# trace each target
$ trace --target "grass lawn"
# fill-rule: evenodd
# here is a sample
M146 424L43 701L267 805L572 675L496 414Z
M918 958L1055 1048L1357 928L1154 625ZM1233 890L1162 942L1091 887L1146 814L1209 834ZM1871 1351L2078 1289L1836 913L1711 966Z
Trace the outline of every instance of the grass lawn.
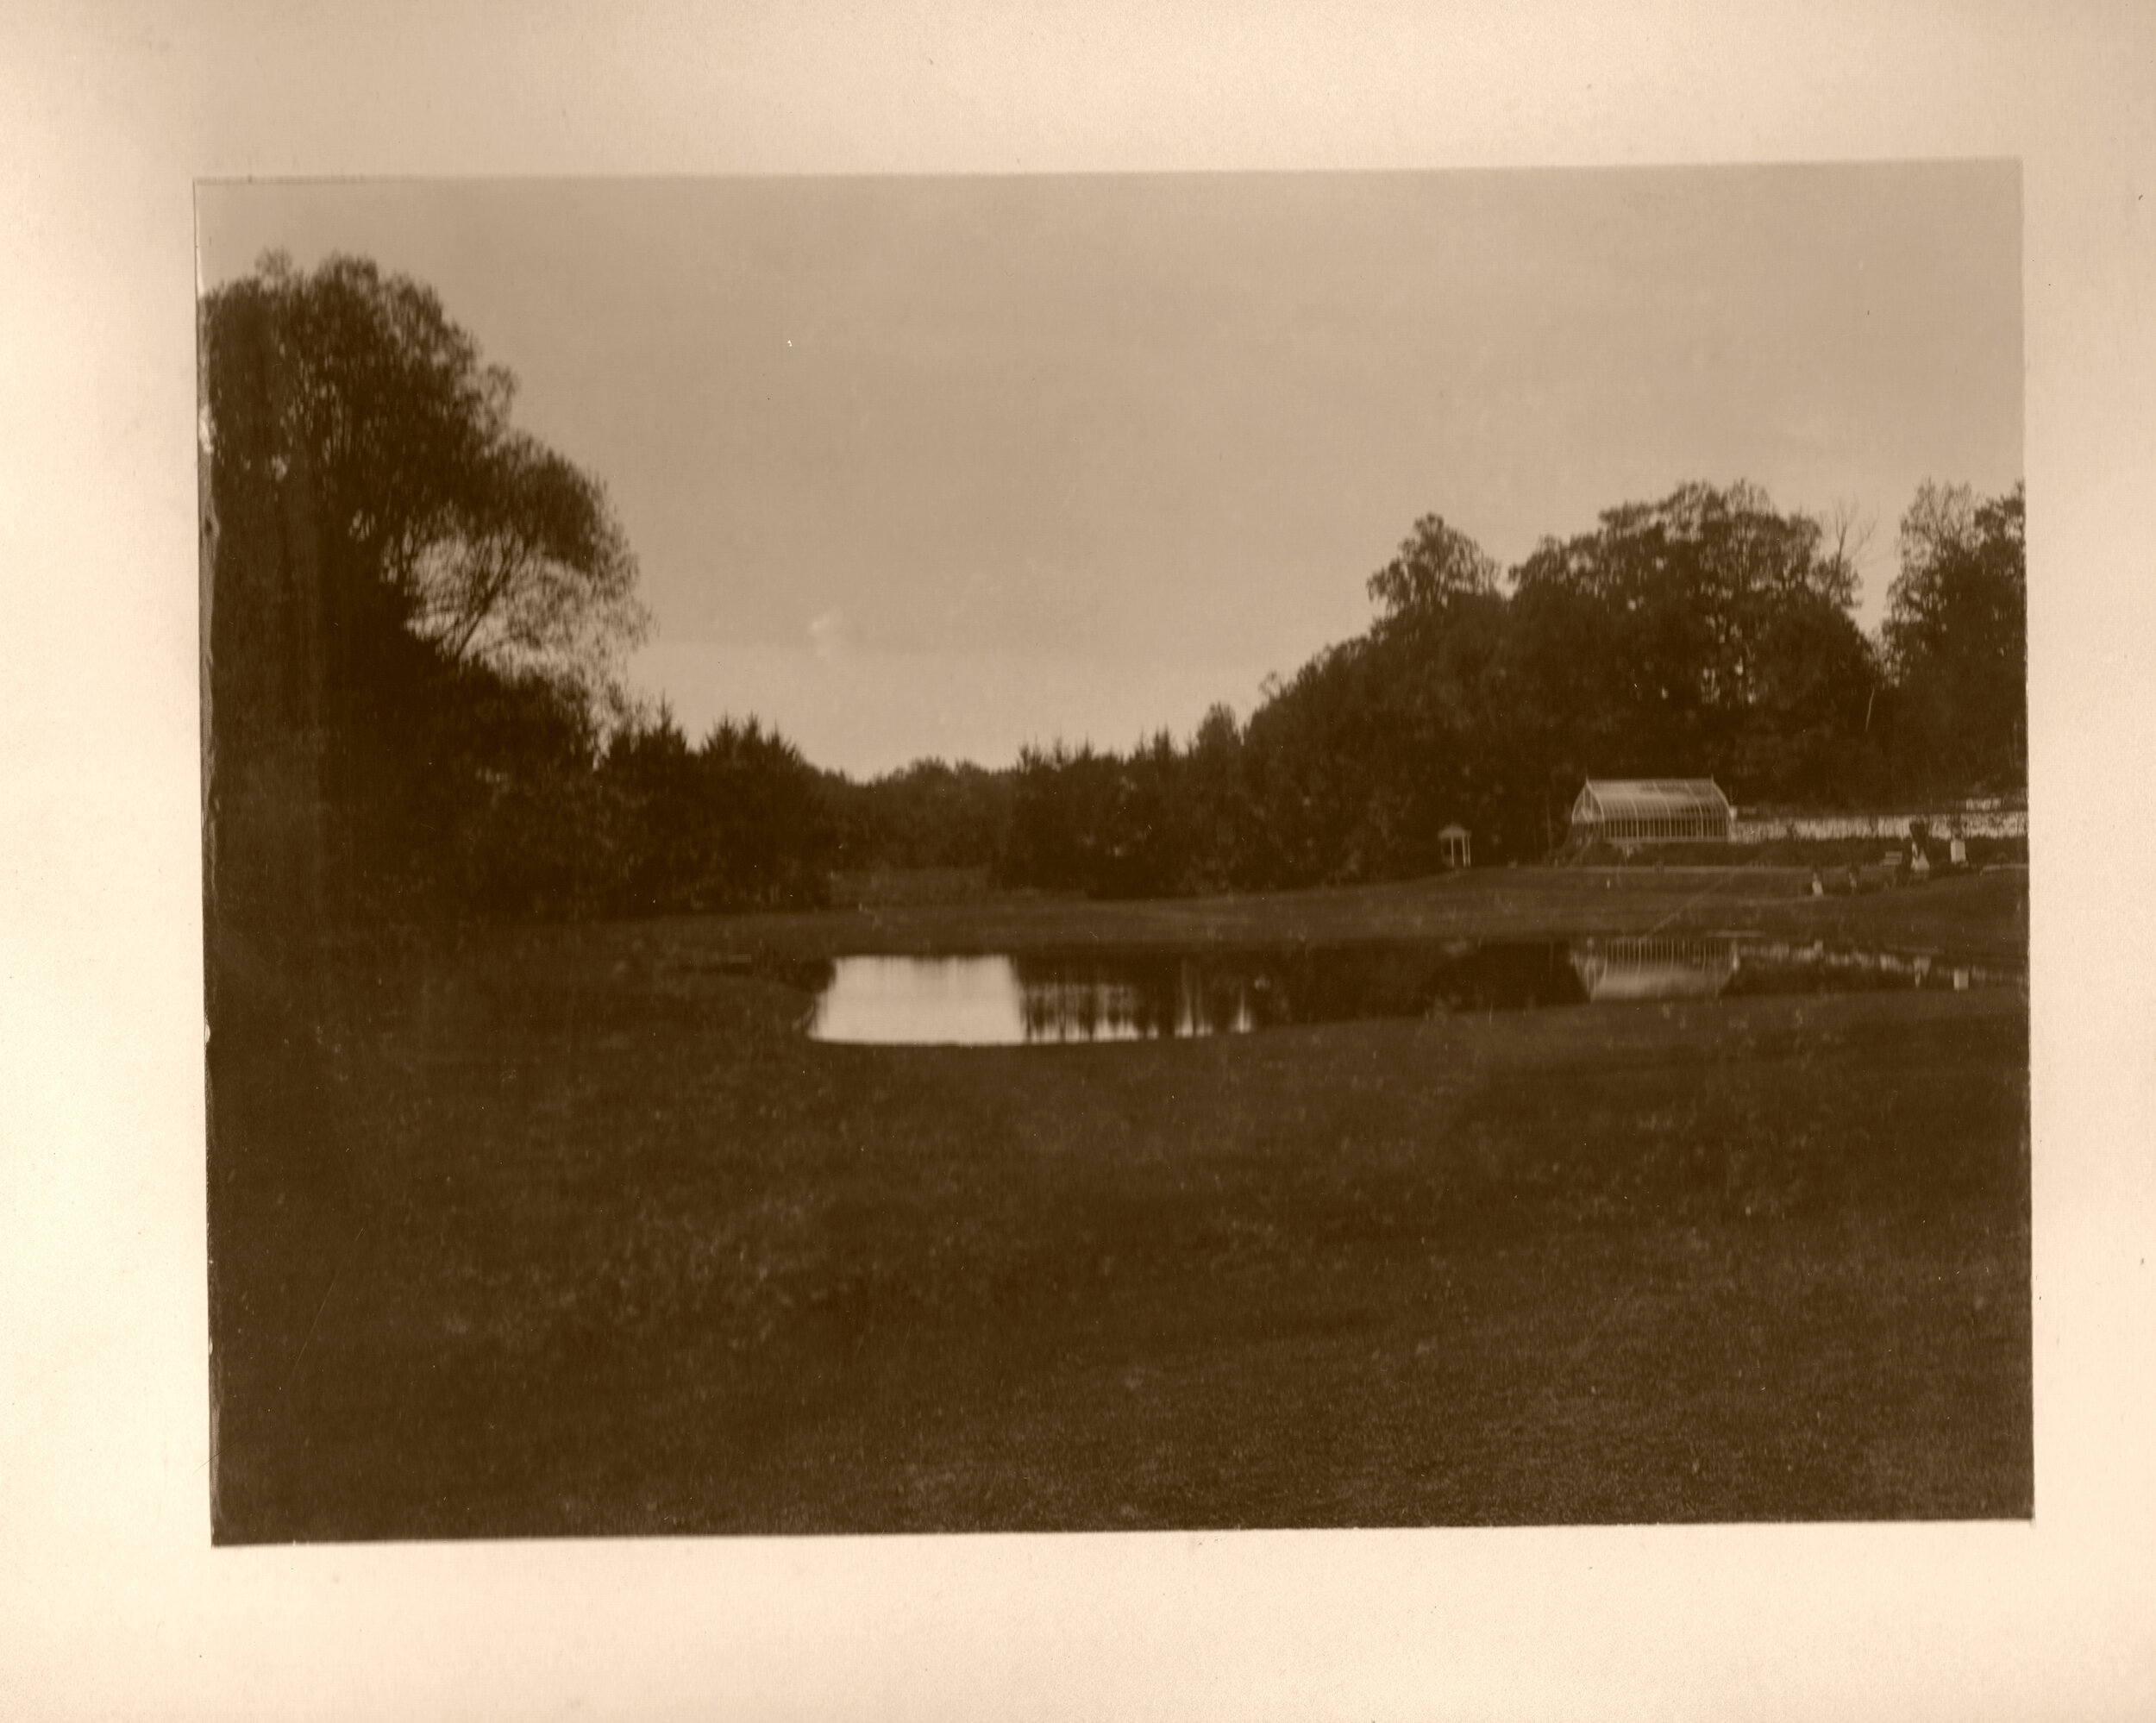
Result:
M1814 901L1803 871L1484 872L1405 886L1171 905L994 900L358 942L310 964L273 968L235 936L216 954L210 1177L218 1539L2027 1516L2032 1510L2027 997L2019 990L1855 994L1338 1024L1201 1041L1027 1049L871 1048L811 1043L793 1030L805 1004L761 960L812 955L1751 928L2023 960L2027 875L2013 872Z

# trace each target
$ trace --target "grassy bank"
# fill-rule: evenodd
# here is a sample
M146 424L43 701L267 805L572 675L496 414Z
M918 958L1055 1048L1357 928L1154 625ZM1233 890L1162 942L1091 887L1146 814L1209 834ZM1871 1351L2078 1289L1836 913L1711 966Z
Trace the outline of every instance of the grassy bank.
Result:
M1354 940L1530 939L1584 933L1752 931L2020 962L2027 952L2028 874L2015 868L1889 888L1882 869L1864 874L1858 893L1809 896L1810 868L1486 869L1382 886L1181 899L1108 901L1030 894L995 894L968 901L893 901L806 913L694 918L529 930L473 930L433 942L469 955L542 946L569 962L625 962L638 974L763 955L827 956L854 953L965 953L1111 948L1257 946ZM376 946L356 958L368 973L397 961Z
M2026 1000L2015 993L1867 995L1323 1025L1212 1041L1034 1049L861 1048L808 1043L792 1031L804 1005L755 959L834 953L1748 928L2002 958L2026 951L2026 879L2011 874L1814 901L1800 874L1494 873L1360 891L1159 905L1001 900L777 917L493 931L452 940L354 945L281 998L231 949L213 1052L212 1251L220 1410L217 1532L223 1540L564 1533L1337 1525L2025 1514L2031 1506Z

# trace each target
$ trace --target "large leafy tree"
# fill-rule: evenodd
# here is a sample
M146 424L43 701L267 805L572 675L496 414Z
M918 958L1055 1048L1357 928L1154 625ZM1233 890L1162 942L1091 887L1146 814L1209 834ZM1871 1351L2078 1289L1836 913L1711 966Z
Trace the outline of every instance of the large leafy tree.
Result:
M1369 579L1366 588L1387 621L1448 610L1460 599L1495 596L1501 567L1478 544L1434 513L1420 517L1392 560Z
M1774 794L1817 788L1818 768L1842 730L1858 726L1873 679L1861 634L1850 615L1858 584L1849 537L1803 514L1780 514L1758 486L1686 485L1658 500L1605 511L1595 531L1564 542L1546 541L1514 572L1516 621L1528 637L1517 643L1539 698L1533 717L1560 719L1545 740L1572 769L1658 775L1729 774L1739 793Z
M2026 781L2027 599L2024 486L1996 498L1979 499L1967 486L1925 482L1900 523L1900 573L1891 587L1883 636L1888 662L1900 688L1904 744L1937 787L2012 786Z
M208 294L200 317L210 794L208 882L224 915L314 916L415 901L499 871L473 865L469 813L503 807L505 786L570 780L592 747L587 720L620 653L642 630L634 560L600 484L511 424L515 385L424 286L356 258L334 257L309 273L272 254L253 275Z
M304 492L305 523L335 577L373 586L383 608L452 661L484 661L502 668L592 671L638 636L645 620L635 596L636 566L600 483L511 423L517 385L506 369L485 364L472 336L449 319L433 290L358 258L334 257L308 274L273 254L253 278L216 290L204 308L203 355L213 491L256 486Z

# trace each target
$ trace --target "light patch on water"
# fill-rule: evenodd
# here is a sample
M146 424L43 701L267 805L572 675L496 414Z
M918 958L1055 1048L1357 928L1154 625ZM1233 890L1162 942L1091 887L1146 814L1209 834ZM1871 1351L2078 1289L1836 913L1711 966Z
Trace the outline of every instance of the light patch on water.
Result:
M949 1043L971 1045L1020 1043L1027 1039L1019 981L1008 956L931 958L862 956L838 959L830 986L819 998L808 1026L812 1037L829 1041L882 1044Z

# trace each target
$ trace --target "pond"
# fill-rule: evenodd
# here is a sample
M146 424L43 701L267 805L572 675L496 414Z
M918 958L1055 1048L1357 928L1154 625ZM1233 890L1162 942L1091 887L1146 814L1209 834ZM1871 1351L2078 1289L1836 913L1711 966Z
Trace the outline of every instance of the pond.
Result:
M1731 935L1435 943L1346 943L1267 951L1109 951L933 957L855 956L803 967L789 978L817 993L806 1031L816 1040L862 1043L1009 1045L1173 1038L1249 1032L1278 1026L1463 1012L1497 1012L1833 991L1977 987L2019 984L2019 971L1917 955Z

